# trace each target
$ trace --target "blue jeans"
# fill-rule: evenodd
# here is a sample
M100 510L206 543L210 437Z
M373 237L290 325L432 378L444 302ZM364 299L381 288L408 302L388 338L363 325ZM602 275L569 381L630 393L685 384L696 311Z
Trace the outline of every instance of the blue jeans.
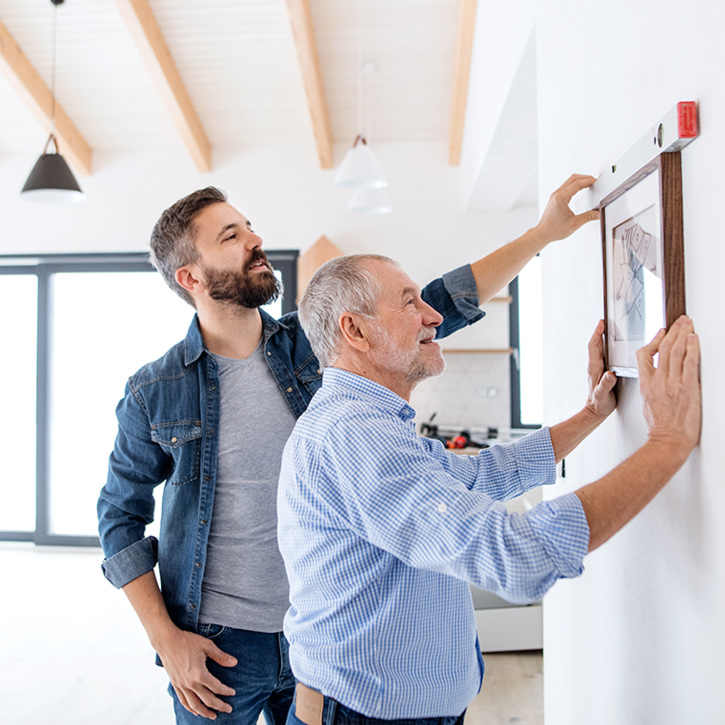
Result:
M222 695L222 699L233 707L232 713L218 713L213 723L233 725L256 725L260 714L264 713L268 725L284 725L294 696L295 681L290 668L287 641L282 633L263 633L214 625L200 625L199 634L213 641L223 652L234 656L239 662L234 668L222 667L212 660L206 660L209 671L223 683L235 689L236 695L229 697ZM172 686L168 687L173 698L177 725L211 723L211 720L192 714L181 705Z
M322 715L322 725L463 725L465 712L459 716L433 718L385 720L368 717L350 709L330 698L325 696ZM287 718L287 725L305 725L296 715L294 703Z

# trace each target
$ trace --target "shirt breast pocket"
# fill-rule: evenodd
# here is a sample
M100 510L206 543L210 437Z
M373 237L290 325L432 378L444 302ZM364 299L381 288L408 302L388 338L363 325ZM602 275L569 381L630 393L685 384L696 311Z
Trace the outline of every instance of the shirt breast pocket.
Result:
M312 395L321 387L322 375L319 362L315 356L311 355L300 365L295 370L295 376L302 386Z
M194 421L181 421L179 422L157 423L151 425L151 434L152 440L163 448L166 454L174 460L173 469L168 478L168 483L175 485L182 485L199 478L202 429L201 423Z

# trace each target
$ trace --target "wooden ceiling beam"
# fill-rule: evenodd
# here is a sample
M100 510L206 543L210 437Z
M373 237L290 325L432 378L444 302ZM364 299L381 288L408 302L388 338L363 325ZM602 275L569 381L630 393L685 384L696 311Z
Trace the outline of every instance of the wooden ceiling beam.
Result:
M157 88L199 172L211 172L211 145L187 90L172 58L159 26L147 0L116 0L116 4L124 21Z
M449 142L449 165L459 166L463 139L473 45L477 4L477 0L460 0L458 19L456 58L454 76L454 87Z
M4 24L0 23L0 67L20 97L26 104L49 134L53 126L53 94L25 55ZM56 100L55 107L55 133L60 151L69 163L82 175L90 175L92 171L92 149Z
M332 132L322 77L309 0L286 0L305 91L307 98L320 165L322 169L330 169L334 166Z

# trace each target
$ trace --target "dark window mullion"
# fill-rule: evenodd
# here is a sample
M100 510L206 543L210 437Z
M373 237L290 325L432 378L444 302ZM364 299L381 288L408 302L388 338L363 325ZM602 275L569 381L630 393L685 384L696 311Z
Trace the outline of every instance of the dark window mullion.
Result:
M48 467L49 422L48 409L50 392L49 387L49 365L51 318L51 307L52 303L50 285L52 274L41 267L37 267L38 287L37 352L36 373L36 526L34 539L36 544L46 544L49 534L49 492Z

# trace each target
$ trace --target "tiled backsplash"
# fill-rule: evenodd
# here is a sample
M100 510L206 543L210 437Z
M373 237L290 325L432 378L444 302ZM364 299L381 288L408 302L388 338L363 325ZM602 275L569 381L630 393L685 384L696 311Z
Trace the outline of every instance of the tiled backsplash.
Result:
M509 354L490 354L470 352L463 354L445 354L446 370L442 376L426 380L417 386L411 397L411 404L416 411L416 430L420 433L420 424L427 421L436 413L435 423L442 428L473 431L487 427L510 428L510 387Z

